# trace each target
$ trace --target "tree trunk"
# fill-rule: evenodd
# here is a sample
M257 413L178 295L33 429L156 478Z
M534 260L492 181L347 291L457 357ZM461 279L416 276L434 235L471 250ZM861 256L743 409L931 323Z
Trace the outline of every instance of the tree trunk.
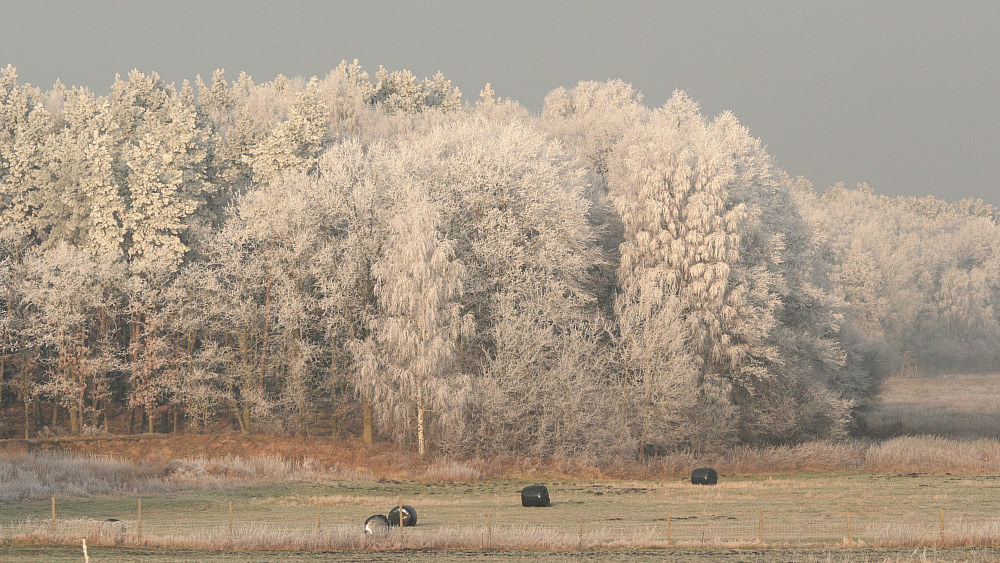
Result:
M644 369L645 375L645 391L643 404L641 406L642 413L641 414L642 418L639 442L638 455L638 461L642 463L645 459L645 452L647 443L649 421L651 413L652 393L652 377L648 369Z
M109 416L112 405L111 397L106 397L103 401L104 407L102 411L104 426L104 432L110 432L109 427Z
M270 314L272 275L268 268L266 281L265 300L264 323L261 347L260 365L258 385L262 391L266 369L267 351L268 347L271 317Z
M70 425L70 432L74 435L78 435L81 433L80 420L80 412L78 404L74 403L68 410L68 413Z
M21 363L22 377L22 399L24 406L24 427L25 439L30 439L31 415L36 407L29 391L29 363L26 353L22 353Z
M238 413L239 422L240 422L241 433L247 435L251 434L253 430L252 425L250 404L244 403Z
M2 339L2 344L0 344L0 420L2 420L3 392L3 379L5 375L7 360L7 351L9 339L9 331L5 324ZM10 283L6 304L6 311L9 316L13 308L14 284ZM15 387L11 385L12 390Z
M134 370L136 369L140 336L140 328L141 318L139 313L134 313L132 319L129 329L129 351L130 369L131 373L128 382L126 392L126 401L131 405L134 393L134 383L135 375ZM129 423L128 434L133 434L135 430L135 407L130 405L129 410Z
M340 410L341 405L340 400L341 385L337 377L337 348L335 338L331 338L330 347L330 358L331 362L330 375L332 383L331 388L331 436L335 441L339 441L342 424Z
M33 422L34 427L36 430L42 427L44 423L44 418L42 413L41 402L37 398L33 398L31 402L31 407Z
M418 444L418 454L421 458L425 455L426 451L424 431L424 409L421 390L418 385L417 392L417 422Z
M4 343L3 349L0 353L0 420L4 419L3 418L3 396L4 384L3 384L6 366L6 347ZM4 335L4 340L6 340L6 335Z
M71 428L72 434L77 435L82 434L82 420L84 409L84 398L85 388L81 388L74 407L71 416ZM77 374L77 382L82 385L84 383L78 371Z
M370 400L366 398L362 398L363 418L363 442L366 444L373 444L373 419L372 406Z
M30 439L30 431L31 409L31 401L27 399L24 403L24 434L25 440Z

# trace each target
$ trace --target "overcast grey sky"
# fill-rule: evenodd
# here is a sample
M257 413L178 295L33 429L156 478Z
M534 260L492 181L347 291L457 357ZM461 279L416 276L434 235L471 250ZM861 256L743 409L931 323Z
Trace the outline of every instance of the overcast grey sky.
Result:
M973 196L1000 206L1000 2L737 2L447 1L403 2L355 1L232 1L112 2L7 0L1 3L0 65L14 64L21 80L48 90L56 79L106 94L116 73L157 71L169 83L224 68L231 80L244 70L260 83L278 75L324 76L343 59L357 59L373 76L380 63L391 70L409 69L421 78L441 70L471 102L488 81L499 96L513 98L537 113L547 92L585 80L620 78L643 92L647 105L660 106L676 88L685 90L710 116L729 109L764 143L780 168L809 178L820 189L837 182L868 182L877 192L892 195L934 195L950 201Z

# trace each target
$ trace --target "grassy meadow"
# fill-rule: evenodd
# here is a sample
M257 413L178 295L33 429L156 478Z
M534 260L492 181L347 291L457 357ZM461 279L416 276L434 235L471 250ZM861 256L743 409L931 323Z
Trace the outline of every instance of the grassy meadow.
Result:
M11 441L0 449L0 561L80 561L82 537L86 537L92 561L319 561L335 552L339 561L386 561L405 549L408 559L520 561L544 556L562 560L698 561L1000 561L1000 445L990 418L1000 416L1000 376L950 376L923 380L889 380L882 409L868 423L892 438L757 449L745 448L708 456L678 454L631 469L524 460L417 461L392 451L358 454L312 448L317 458L282 456L173 457L183 440L176 439L168 459L154 455L162 438L123 441L125 451L94 450L115 447L116 441L60 443L67 449L82 448L82 453L22 451ZM414 506L419 525L372 538L361 533L362 523L371 514L384 514L400 502ZM547 484L554 504L548 508L521 508L518 490L536 482ZM721 472L718 486L692 486L687 479L691 466L711 465ZM979 413L949 425L951 412ZM107 518L122 520L122 529L101 524ZM56 521L53 527L51 496L56 496ZM938 427L937 433L906 430ZM194 442L209 443L215 440L193 436ZM226 438L215 443L247 444ZM138 499L142 499L141 538Z
M529 482L495 479L468 483L399 482L278 483L223 490L194 490L156 493L143 497L142 538L138 538L138 496L56 499L56 528L51 527L51 502L42 500L5 506L3 536L24 543L72 543L86 535L91 545L115 544L201 549L327 550L464 549L592 549L820 547L878 546L883 547L1000 546L1000 517L996 514L1000 493L1000 475L890 474L851 472L802 472L772 475L721 475L719 486L694 486L680 478L660 481L546 480L554 504L548 508L522 508L517 491ZM360 526L370 514L385 514L399 501L416 507L419 525L384 537L366 538ZM125 521L126 532L101 529L106 517Z
M933 435L954 438L989 438L1000 439L1000 374L975 374L971 375L945 375L934 377L909 378L893 377L886 382L880 407L868 419L868 430L874 436L880 438L903 435Z

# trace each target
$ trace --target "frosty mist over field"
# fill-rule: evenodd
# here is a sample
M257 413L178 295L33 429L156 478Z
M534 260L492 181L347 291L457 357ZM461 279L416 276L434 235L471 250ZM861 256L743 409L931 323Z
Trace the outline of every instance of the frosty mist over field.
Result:
M623 81L585 82L549 92L539 115L494 94L488 83L476 99L463 96L442 73L426 79L381 68L372 76L356 62L342 63L324 78L254 81L244 74L173 84L137 71L115 81L107 96L58 83L48 92L20 84L14 67L3 69L0 94L0 359L3 436L72 433L239 429L243 433L315 434L399 443L422 453L640 458L675 451L836 438L862 430L884 380L914 351L922 370L995 369L1000 356L1000 212L980 201L882 197L865 185L819 189L776 168L759 141L730 113L709 117L681 90L660 107L646 106L639 92Z

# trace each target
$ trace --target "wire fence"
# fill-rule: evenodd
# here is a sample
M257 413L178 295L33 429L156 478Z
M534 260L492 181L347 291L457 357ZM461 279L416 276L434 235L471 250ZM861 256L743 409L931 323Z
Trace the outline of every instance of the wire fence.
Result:
M456 527L432 523L393 531L400 536L394 539L400 547L616 547L753 545L822 546L840 545L897 546L1000 546L1000 516L969 515L941 510L906 513L872 510L853 512L766 511L748 509L723 516L670 514L666 511L643 520L614 518L592 521L581 515L574 520L554 520L549 524L517 522L507 514L504 522L493 513L479 514ZM345 522L343 517L324 517L320 507L302 510L298 518L288 518L278 522L255 520L245 514L234 517L231 505L212 519L175 518L167 514L143 513L140 500L135 519L107 520L59 518L53 501L52 517L0 522L0 539L67 542L86 537L89 542L119 545L194 545L257 548L281 546L305 549L354 549L366 547L372 539L365 537L362 522Z

